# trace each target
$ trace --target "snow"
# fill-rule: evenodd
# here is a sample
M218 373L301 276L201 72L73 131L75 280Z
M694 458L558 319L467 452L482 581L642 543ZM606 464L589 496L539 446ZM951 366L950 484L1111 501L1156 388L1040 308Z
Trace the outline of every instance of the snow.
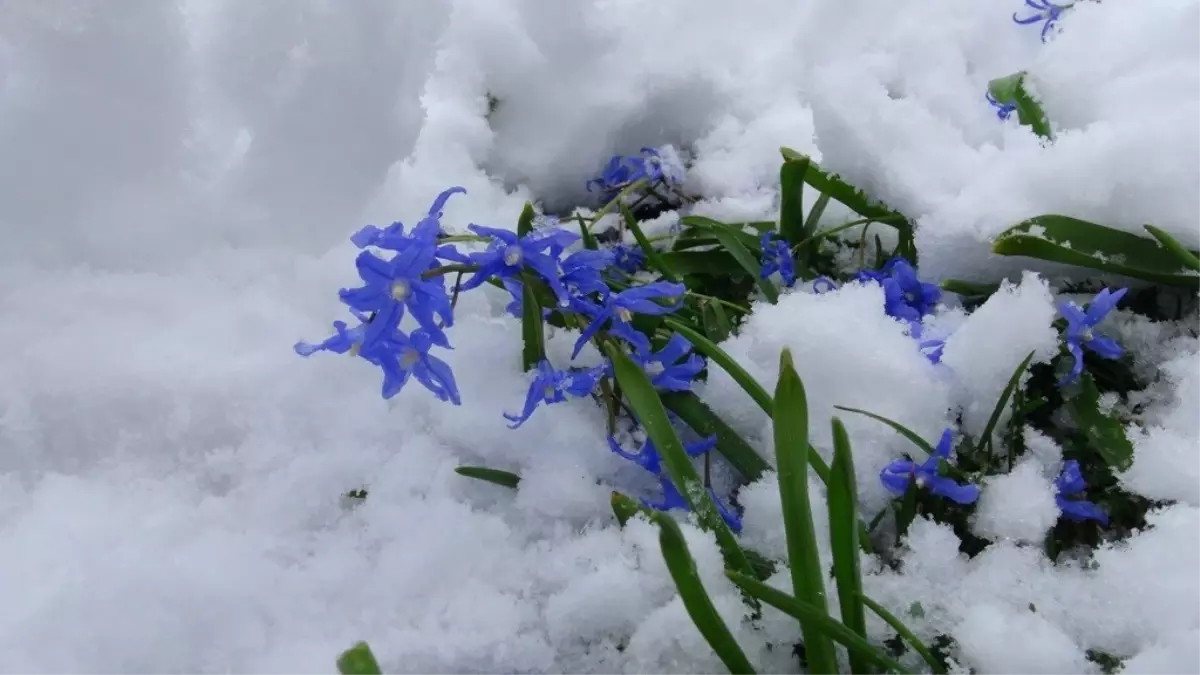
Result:
M725 348L770 391L782 347L791 347L808 394L814 446L828 457L832 415L850 431L864 512L886 505L878 468L913 448L883 424L832 406L858 407L898 420L932 442L959 414L977 434L1016 364L1032 349L1043 362L1055 348L1053 290L1069 268L988 254L988 238L1026 217L1061 212L1138 233L1150 221L1195 249L1200 219L1200 1L1118 0L1080 4L1049 44L1009 21L1020 2L716 0L524 0L330 3L325 0L41 0L0 5L0 404L0 672L330 672L339 651L367 639L388 672L716 672L722 668L684 612L648 522L616 528L607 505L612 485L651 492L654 484L607 450L603 415L582 399L559 404L512 432L499 413L519 407L529 382L519 368L520 324L502 313L507 298L486 288L460 299L448 353L465 398L462 407L444 406L416 388L382 402L378 371L352 359L295 357L292 343L325 335L340 309L335 290L355 280L348 235L365 223L413 222L449 184L468 188L446 206L443 222L457 232L474 223L510 228L526 199L541 198L551 210L589 199L583 184L613 153L669 144L696 152L686 188L706 198L692 212L732 221L776 218L779 145L802 151L916 219L922 278L1014 282L968 316L948 297L930 326L949 337L941 365L929 364L903 325L883 314L880 289L855 283L819 297L798 289L756 312ZM1045 497L1063 450L1027 429L1028 460L984 489L975 529L1003 539L968 561L950 528L918 518L906 539L898 572L865 559L867 591L926 638L949 633L960 643L953 660L978 672L1086 672L1088 648L1127 657L1126 673L1193 672L1199 667L1200 357L1193 319L1152 325L1115 315L1103 329L1130 347L1140 377L1156 378L1130 425L1136 458L1121 487L1151 499L1178 502L1152 511L1147 529L1096 550L1091 566L1052 563L1030 545L1052 517ZM795 621L766 609L763 631L752 631L711 537L682 526L712 599L752 661L775 672L795 665L772 641L795 639ZM1015 122L1000 123L982 97L988 80L1025 68L1056 126L1057 142L1045 148ZM771 558L784 557L777 484L769 477L742 490L747 542ZM720 371L700 394L771 459L770 426L761 411ZM518 493L455 475L462 463L520 471ZM575 336L561 331L550 338L550 357L564 362ZM359 503L341 495L365 485L371 494ZM845 221L847 211L831 206L823 221ZM501 100L489 122L486 94ZM924 619L903 614L920 601ZM814 483L814 513L825 509Z

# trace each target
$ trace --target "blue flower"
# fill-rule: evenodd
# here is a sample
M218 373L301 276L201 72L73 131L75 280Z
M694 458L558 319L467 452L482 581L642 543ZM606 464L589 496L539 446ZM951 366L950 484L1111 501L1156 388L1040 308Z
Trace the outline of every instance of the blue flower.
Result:
M613 264L614 255L612 251L584 249L571 254L562 261L560 281L569 291L578 294L599 293L602 297L608 294L609 288L603 279L602 272Z
M628 156L614 155L599 176L587 182L586 187L590 193L596 185L604 195L606 201L612 198L621 190L640 179L647 179L651 185L660 181L670 184L679 183L682 178L676 167L672 167L665 164L661 155L656 149L643 147L640 156Z
M919 342L918 349L934 364L940 363L944 350L945 344L943 340L927 340Z
M530 385L521 415L504 413L504 417L510 421L509 428L516 429L527 421L541 403L550 404L566 401L568 396L581 397L589 395L596 387L606 370L604 365L588 369L557 370L547 361L543 360L537 367L536 375Z
M813 280L812 289L815 294L822 294L837 290L838 286L835 282L827 277L821 276Z
M373 225L367 225L349 238L359 249L371 246L399 251L406 249L411 239L430 241L436 240L441 229L440 220L445 203L455 194L467 192L464 188L455 186L448 189L439 194L431 206L426 217L415 226L410 234L406 235L402 222L396 222L386 228L381 229Z
M774 238L774 233L769 232L762 235L761 241L762 257L762 265L760 275L763 279L767 279L775 272L779 272L784 284L790 288L795 282L796 278L794 263L788 243L784 240Z
M469 280L458 287L462 291L471 290L493 277L503 278L517 276L525 265L544 279L564 307L569 303L569 293L559 280L559 258L566 248L579 239L580 235L561 229L544 229L536 230L521 238L511 231L469 224L468 230L492 239L486 251L469 253L465 261L480 267Z
M1007 120L1016 109L1015 103L1008 102L1006 103L1002 103L993 97L991 93L987 92L986 97L987 101L996 109L998 118L1002 120Z
M970 484L962 485L951 479L937 474L941 461L949 458L952 442L952 430L948 428L943 434L934 452L925 462L918 464L908 459L895 460L887 465L880 473L880 479L885 488L897 495L904 495L914 480L917 488L927 488L932 494L947 498L959 504L971 504L979 498L980 488L976 485Z
M660 351L648 355L634 354L633 359L640 364L649 377L655 388L660 391L689 391L693 380L704 368L704 361L698 354L691 353L692 345L683 335L675 333Z
M1072 370L1059 384L1063 386L1075 380L1083 370L1083 347L1105 359L1118 359L1124 354L1123 349L1112 339L1095 333L1094 328L1112 311L1128 289L1123 289L1113 292L1106 288L1098 293L1085 311L1073 303L1065 300L1060 302L1059 309L1067 321L1065 341L1068 350L1074 359Z
M419 329L407 335L397 329L373 343L365 341L366 332L375 322L358 312L354 312L361 324L349 329L346 323L337 320L333 323L335 334L318 345L300 341L293 347L297 354L307 357L318 351L328 351L341 354L347 353L361 358L382 369L384 376L381 394L385 400L395 396L413 376L439 399L459 405L461 400L451 369L446 363L427 352L436 343L429 332Z
M1066 499L1083 491L1087 486L1081 474L1078 462L1074 460L1068 460L1064 464L1061 474L1055 481L1056 493L1056 502L1064 517L1070 520L1078 522L1089 520L1094 520L1106 526L1109 521L1108 515L1103 508L1090 501L1079 499Z
M644 265L646 258L644 253L638 246L628 246L624 244L619 244L613 248L614 258L614 266L627 274L634 274Z
M1029 16L1020 19L1015 12L1012 19L1016 24L1029 25L1044 22L1041 32L1041 40L1045 42L1050 31L1064 10L1068 9L1072 5L1057 5L1047 0L1025 0L1025 5L1036 11Z
M361 252L356 259L358 274L365 283L362 287L339 290L339 298L352 309L375 313L374 319L369 323L364 337L366 344L371 344L399 327L406 308L438 346L449 347L448 340L435 320L436 314L447 327L453 324L453 309L442 278L423 279L422 274L435 266L436 240L406 238L401 249L389 260L384 260L367 251ZM395 237L390 243L401 246L400 237Z
M635 463L658 478L663 491L663 497L660 502L654 503L642 498L642 503L648 508L664 511L689 508L688 502L671 480L661 463L661 457L653 443L648 438L637 453L630 453L624 450L616 440L610 436L608 442L612 451L623 458ZM724 505L713 490L709 488L709 493L726 523L735 532L740 532L742 528L741 521L733 511ZM695 459L714 449L717 439L715 435L692 444L685 444L684 449L688 456Z
M634 314L661 315L672 313L681 307L686 288L682 283L655 282L610 294L598 305L581 298L575 298L571 305L576 311L589 317L590 321L575 344L571 359L575 358L586 344L598 331L607 326L608 331L633 345L637 353L644 354L650 349L649 339L642 333L634 329L631 324ZM657 303L654 299L668 299L672 304L668 306Z
M920 281L913 266L902 257L894 257L880 271L866 270L858 272L857 279L861 282L871 282L880 284L884 288L885 300L885 312L890 316L908 322L912 328L915 336L919 335L921 318L932 311L941 297L941 291L938 286Z

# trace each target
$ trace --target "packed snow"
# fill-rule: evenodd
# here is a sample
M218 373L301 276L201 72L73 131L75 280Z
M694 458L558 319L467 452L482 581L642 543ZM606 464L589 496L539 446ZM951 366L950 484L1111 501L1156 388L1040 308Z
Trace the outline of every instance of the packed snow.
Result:
M990 255L987 240L1025 217L1060 212L1136 232L1151 222L1197 249L1200 231L1200 0L1109 0L1080 3L1048 42L1010 20L1020 0L742 0L472 0L330 2L326 0L8 0L0 3L0 573L0 672L333 672L336 655L358 640L368 640L386 672L718 672L724 668L688 618L660 555L655 527L637 519L621 530L610 515L610 490L653 491L655 482L607 449L604 413L586 398L559 404L511 431L500 413L518 411L529 383L520 366L521 323L503 312L509 297L488 286L460 298L447 359L464 397L456 408L413 388L381 401L378 372L359 360L296 357L292 344L325 335L341 310L335 289L356 283L350 234L366 223L415 222L447 186L467 188L447 205L442 222L455 232L473 223L512 229L527 198L557 209L590 202L584 183L614 154L667 145L691 152L687 188L707 198L693 212L731 220L776 219L780 145L798 149L917 220L921 277L1007 284L970 315L949 301L926 327L947 341L942 365L930 364L903 326L884 314L880 289L855 283L821 295L799 288L755 312L724 347L770 391L782 348L790 346L807 390L816 448L829 455L831 415L844 420L854 446L862 509L874 514L890 499L877 475L908 443L882 424L833 407L858 407L901 421L932 442L961 410L965 429L978 434L1015 366L1031 351L1044 363L1056 350L1055 291L1068 267ZM864 558L866 590L927 639L943 633L957 640L956 664L980 672L1099 672L1089 649L1121 657L1128 673L1200 672L1200 350L1194 320L1158 325L1117 312L1104 323L1154 385L1132 402L1135 462L1119 479L1126 489L1157 501L1147 528L1083 561L1052 564L1037 545L1056 519L1052 483L1062 466L1061 448L1027 428L1024 461L985 489L972 528L997 542L969 561L949 527L918 518L902 548L900 572ZM712 599L757 667L773 673L796 668L790 652L766 645L797 640L796 622L769 608L754 631L709 534L683 526ZM1058 135L1048 147L983 100L988 80L1026 68ZM725 373L716 369L698 393L770 458L770 421ZM785 556L777 486L771 476L741 490L746 542L777 559ZM520 472L517 493L454 474L462 463ZM565 363L577 335L560 330L549 337L549 357ZM366 486L370 497L352 504L342 495ZM824 511L823 486L813 483L814 511ZM670 230L680 214L667 214L652 229Z

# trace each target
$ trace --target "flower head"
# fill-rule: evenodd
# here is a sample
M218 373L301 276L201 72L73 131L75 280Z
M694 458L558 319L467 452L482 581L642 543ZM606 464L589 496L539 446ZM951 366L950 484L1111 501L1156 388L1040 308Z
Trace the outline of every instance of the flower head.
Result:
M858 273L857 278L860 282L880 284L883 288L885 296L885 311L888 315L909 323L914 331L914 336L919 334L920 324L923 317L932 311L941 297L941 291L936 285L923 282L918 278L916 271L908 261L900 257L893 257L880 271L864 270Z
M1012 19L1016 24L1030 25L1044 22L1041 32L1041 41L1046 41L1050 31L1057 22L1063 11L1070 8L1072 4L1064 5L1057 5L1047 0L1025 0L1025 5L1035 11L1028 16L1021 18L1014 13Z
M351 236L351 240L359 249L371 246L398 251L404 250L412 239L432 242L436 240L441 230L440 218L444 207L449 198L455 194L467 192L464 188L455 186L447 189L436 197L427 214L413 229L411 233L406 234L402 222L396 222L382 229L372 225L367 225Z
M448 348L449 342L435 319L439 316L445 327L453 324L453 310L441 276L425 280L422 274L435 266L436 240L395 236L388 243L397 247L397 253L389 260L385 260L368 251L362 251L356 258L357 271L365 285L357 288L339 290L339 298L354 310L375 313L374 320L369 323L363 340L370 345L397 329L406 309L437 344Z
M536 230L520 238L515 233L505 230L469 224L468 229L477 234L492 239L485 251L471 253L466 256L466 262L478 265L478 269L470 279L459 286L460 291L472 290L493 277L504 278L517 276L526 266L543 278L558 298L560 305L565 306L570 302L568 291L559 280L559 259L565 249L579 239L580 235L561 229L549 228Z
M596 387L606 370L604 365L588 369L557 370L547 361L543 360L537 367L536 373L528 391L522 412L518 415L504 413L504 417L510 421L509 428L516 429L529 419L539 405L543 403L550 404L566 401L568 396L577 398L589 395Z
M335 334L318 345L299 341L293 348L299 355L307 357L318 351L327 351L359 357L380 368L385 373L381 394L387 400L396 395L413 376L439 399L459 405L461 400L451 369L445 362L429 354L429 350L436 342L429 332L418 328L408 335L397 329L371 343L366 340L366 334L376 321L354 311L361 324L353 328L341 321L334 321Z
M1056 492L1056 502L1064 517L1070 520L1080 522L1088 520L1094 520L1106 526L1109 521L1108 515L1103 508L1090 501L1079 499L1066 499L1083 491L1087 488L1076 460L1068 460L1064 464L1061 474L1055 481Z
M920 464L908 459L896 460L887 465L880 473L881 481L885 488L897 495L903 495L914 482L918 488L928 489L931 493L951 500L960 504L971 504L979 498L980 488L972 484L961 485L951 478L940 476L938 472L941 462L949 458L953 439L952 430L948 428L943 434L933 454L924 462Z
M639 363L650 378L653 385L658 391L689 391L693 380L704 368L704 361L698 354L691 353L692 345L683 335L675 333L660 351L645 355L633 354L634 360Z
M649 339L642 333L634 329L631 323L634 314L661 315L672 313L681 307L686 288L685 284L666 282L654 282L645 285L610 294L598 305L581 298L575 298L571 304L575 310L589 317L590 321L575 344L571 358L576 357L586 343L600 330L606 327L608 331L633 345L637 353L644 354L650 349ZM658 304L655 299L667 299L671 305Z
M1081 374L1083 367L1083 347L1105 359L1119 359L1125 351L1113 339L1097 334L1094 329L1112 311L1128 289L1123 289L1113 292L1106 288L1096 295L1085 311L1073 303L1065 300L1060 303L1059 308L1067 323L1065 334L1065 344L1074 361L1071 372L1060 383L1060 387L1075 380Z
M644 252L638 246L628 246L623 244L619 244L612 249L614 254L614 266L618 269L628 274L635 274L645 263L646 258Z
M769 232L762 235L761 241L762 257L762 265L760 275L763 279L769 278L771 274L778 272L786 286L790 287L795 283L796 277L794 261L787 241L775 238L774 233Z
M611 200L616 194L636 181L644 179L651 184L662 182L669 184L675 184L682 182L683 174L682 168L673 156L664 157L657 149L643 147L639 156L627 156L617 155L613 156L597 178L588 181L586 188L592 192L593 186L598 187L603 194L605 201Z
M996 109L996 113L999 119L1003 120L1007 120L1016 109L1015 103L1009 102L1002 103L993 97L991 93L987 91L986 98L990 105Z
M605 297L609 292L609 288L603 279L602 272L612 265L614 260L614 252L605 250L592 250L584 249L568 255L561 263L562 272L559 280L564 287L574 294L586 294L597 293Z
M623 458L635 463L658 478L663 491L663 497L661 501L654 503L642 498L642 503L648 508L663 511L689 508L688 502L671 480L661 463L661 456L651 440L647 439L637 453L630 453L624 450L616 440L610 436L608 440L611 450ZM726 507L710 487L709 493L725 521L734 532L740 532L742 528L741 521L733 511ZM711 436L691 444L685 444L684 449L689 457L697 458L712 450L716 444L716 436Z

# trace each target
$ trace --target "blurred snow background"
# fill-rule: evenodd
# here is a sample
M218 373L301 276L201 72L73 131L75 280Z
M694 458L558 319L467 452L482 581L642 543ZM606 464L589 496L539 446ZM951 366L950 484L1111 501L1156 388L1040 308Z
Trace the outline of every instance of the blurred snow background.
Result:
M0 670L7 672L329 672L340 649L368 638L390 672L714 670L718 668L674 596L652 531L608 527L607 482L627 470L604 446L601 419L584 403L563 405L513 433L500 415L524 399L516 323L498 315L504 300L473 293L461 302L451 358L466 400L458 409L412 390L384 404L371 368L335 358L300 361L290 345L325 333L338 308L335 291L354 277L348 234L364 223L414 219L445 186L464 185L470 194L450 201L444 223L510 226L527 197L562 206L585 197L583 183L611 154L669 142L697 150L691 179L712 212L772 218L780 144L809 153L918 220L924 276L1020 281L973 330L978 351L947 345L947 359L963 373L946 381L895 336L861 292L789 301L826 318L809 332L777 307L736 344L764 374L783 343L815 349L800 365L816 410L859 404L936 434L950 404L969 409L993 398L1021 354L1046 348L1049 294L1037 279L1020 279L1024 261L988 257L986 239L1025 216L1061 212L1134 230L1151 221L1195 247L1200 241L1200 1L1114 0L1078 7L1050 45L1009 21L1020 2L832 0L359 1L305 0L0 0L0 520ZM1197 489L1197 420L1196 340L1147 338L1144 368L1167 373L1138 445L1151 459L1130 472L1131 490L1182 501L1130 547L1106 553L1113 571L1054 570L1015 544L967 565L935 524L917 530L905 579L878 578L879 596L904 606L923 594L942 594L948 609L924 628L952 631L980 672L1085 668L1083 649L1108 648L1129 656L1142 672L1185 671L1197 662ZM988 80L1028 67L1061 136L1046 149L1013 123L1000 123L982 97ZM463 461L519 469L525 478L518 496L452 474ZM696 551L723 612L739 612L713 547L697 534ZM847 420L863 457L891 458L897 446L876 428ZM752 434L755 411L718 378L707 394ZM747 529L771 539L769 486L758 486ZM338 495L369 482L371 498L351 511ZM790 667L779 652L755 654L766 670ZM572 338L561 334L551 347L564 356ZM502 101L488 124L486 93ZM1027 594L1043 613L1023 616Z

